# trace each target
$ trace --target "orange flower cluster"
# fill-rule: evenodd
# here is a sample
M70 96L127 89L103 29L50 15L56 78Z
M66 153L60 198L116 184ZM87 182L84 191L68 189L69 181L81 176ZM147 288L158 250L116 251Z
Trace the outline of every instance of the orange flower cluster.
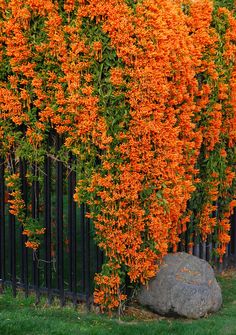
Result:
M47 228L37 228L36 222L32 219L26 216L26 205L22 197L20 181L20 176L16 173L12 173L7 176L6 180L6 184L9 193L7 201L9 204L9 213L15 216L19 222L24 228L22 234L27 236L28 240L25 243L26 247L31 248L35 251L40 245L38 238L39 236L44 234Z
M40 243L32 241L26 241L25 244L26 247L34 250L35 251L39 248L40 244Z
M96 274L95 279L98 285L99 285L99 289L95 288L94 297L94 302L100 304L102 300L103 301L107 303L102 305L101 310L103 311L106 309L110 310L118 308L122 302L123 301L127 298L126 295L122 294L120 291L120 286L121 282L120 277L116 274L104 275ZM114 295L118 297L118 299L113 299Z
M24 212L25 206L24 202L21 197L21 193L18 188L19 179L19 175L14 173L12 174L6 178L6 186L10 189L12 190L9 195L8 199L8 203L10 204L9 208L9 212L13 215L17 217L21 224L24 218Z
M76 7L75 1L65 1L64 9L68 16L64 18L59 3L50 0L44 1L26 0L28 1L12 0L1 4L1 11L2 17L0 25L0 50L2 57L2 67L6 66L6 77L0 80L0 133L1 153L7 157L9 151L23 151L26 158L33 162L42 163L46 145L49 129L54 128L58 134L66 134L65 146L76 153L80 152L79 148L86 142L85 153L89 146L96 145L102 150L110 143L110 138L106 135L107 129L105 121L98 113L98 97L93 96L92 76L88 70L95 53L101 57L101 44L99 40L91 46L86 43L86 35L82 36L80 13L79 9L72 20L69 15ZM11 213L19 217L20 212L24 212L24 204L22 198L19 177L17 187L12 194L11 205ZM39 234L31 222L27 227L31 226L32 231L29 230L28 238ZM27 247L32 246L28 240Z

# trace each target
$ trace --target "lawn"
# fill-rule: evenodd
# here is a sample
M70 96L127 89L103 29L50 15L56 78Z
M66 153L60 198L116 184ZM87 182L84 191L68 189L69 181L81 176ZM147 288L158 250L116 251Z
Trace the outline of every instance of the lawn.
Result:
M218 279L222 288L224 300L222 309L217 314L208 316L199 320L193 320L179 319L156 317L152 314L132 308L129 309L129 316L126 316L119 320L115 317L111 318L91 313L86 313L82 308L74 309L70 306L61 309L56 302L51 307L47 307L43 300L38 306L34 306L34 297L32 296L25 300L20 292L14 300L9 290L0 296L0 335L77 335L81 334L96 335L132 335L159 335L163 334L172 335L205 335L209 334L218 335L236 335L236 272L231 271L219 277ZM134 311L137 318L133 317Z

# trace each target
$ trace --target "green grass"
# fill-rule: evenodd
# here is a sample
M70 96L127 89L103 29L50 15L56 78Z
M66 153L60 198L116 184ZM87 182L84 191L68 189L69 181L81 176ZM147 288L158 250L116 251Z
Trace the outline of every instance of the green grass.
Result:
M32 296L25 300L20 292L16 299L12 298L10 290L8 290L2 295L0 295L0 335L78 335L82 334L93 335L134 335L160 335L164 334L169 335L206 335L210 334L215 335L236 335L236 273L234 272L227 276L221 276L219 280L222 287L224 300L222 309L217 314L209 316L199 320L173 319L160 318L156 320L143 321L143 320L125 317L120 321L114 317L112 318L91 313L87 313L82 309L75 310L71 307L60 308L56 303L51 307L46 307L43 300L38 307L34 305L34 297Z

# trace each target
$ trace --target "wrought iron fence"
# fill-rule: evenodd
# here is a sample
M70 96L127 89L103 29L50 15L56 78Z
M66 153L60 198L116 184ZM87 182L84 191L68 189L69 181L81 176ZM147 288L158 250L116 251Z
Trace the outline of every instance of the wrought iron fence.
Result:
M36 164L30 165L24 160L19 159L13 169L20 174L23 198L27 206L27 215L40 221L41 225L45 227L46 231L38 251L33 251L25 246L27 238L22 232L23 227L9 211L9 207L7 199L8 193L4 177L5 163L0 157L0 282L3 286L8 285L12 286L13 295L16 295L17 288L23 289L26 296L33 290L36 295L36 303L40 298L40 294L46 294L50 304L53 297L58 296L62 306L67 298L72 299L74 305L81 301L89 304L93 290L93 278L95 273L100 271L103 261L103 254L94 241L94 233L91 220L86 217L86 205L77 206L73 199L76 182L76 172L71 168L74 157L70 155L67 167L61 160L54 160L49 156L45 157L43 172ZM35 178L29 185L26 176L29 170ZM60 139L56 144L58 150L60 146ZM42 181L39 183L39 176Z

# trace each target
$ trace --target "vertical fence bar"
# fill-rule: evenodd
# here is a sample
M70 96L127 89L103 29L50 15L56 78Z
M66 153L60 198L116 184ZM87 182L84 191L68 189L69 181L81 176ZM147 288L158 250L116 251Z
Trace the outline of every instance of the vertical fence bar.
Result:
M10 213L9 218L9 245L10 265L10 277L11 279L13 296L15 297L16 295L16 226L15 228L16 224L15 216Z
M56 167L56 218L57 240L57 287L59 291L60 299L61 306L63 306L65 302L64 295L64 262L63 257L64 259L63 240L63 163L57 160ZM61 138L57 135L56 140L56 148L59 152L62 142Z
M76 175L75 171L72 171L74 158L70 154L69 161L69 166L70 172L69 170L68 187L68 228L69 250L69 290L72 292L73 296L73 302L75 306L77 302L76 293L77 289L76 280L77 280L76 273L76 254L77 250L76 245L76 204L73 198L73 195L75 191L76 181Z
M186 231L182 233L181 240L181 250L182 252L186 252L187 246L186 247L187 232Z
M185 250L182 249L184 249L183 238L183 234L181 234L180 239L180 240L177 245L177 252L181 252Z
M5 275L5 188L4 169L4 161L1 157L0 160L0 279L2 284L2 288L4 287Z
M45 225L46 231L44 236L45 242L45 273L44 271L45 278L45 282L47 290L47 294L48 304L51 304L52 300L52 291L51 293L52 285L52 272L51 245L51 158L47 156L45 159L44 166L44 201L44 215Z
M9 225L8 229L9 237L8 235L9 245L9 253L10 261L9 266L10 280L11 280L13 296L15 297L16 295L16 220L14 215L10 213L9 214ZM16 171L15 163L15 159L14 155L11 155L9 164L11 164L12 171L15 173ZM12 199L12 195L9 195L9 198Z
M233 214L231 218L231 235L230 252L232 256L233 254L233 262L235 266L236 264L236 208L235 206Z
M186 232L185 237L186 252L193 255L194 253L193 247L194 241L193 242L194 234L194 226L192 216L189 223L187 223L187 228Z
M90 220L86 218L86 214L87 208L85 204L82 204L80 213L81 215L81 225L82 245L82 289L86 296L86 301L88 308L89 306L90 290L91 289L90 282Z
M196 236L195 235L194 240L193 255L194 255L198 257L200 257L200 248L199 243Z
M97 273L101 271L104 260L104 255L102 250L97 246L96 247L96 271Z
M193 248L192 244L189 244L192 242L191 237L189 231L187 231L185 239L186 248L186 252L190 254L193 254Z
M216 249L217 251L218 243L215 238L216 232L214 232L212 238L213 236L212 249L212 261L215 267L218 271L221 271L220 266L221 268L221 264L219 264L219 259L216 253L215 252ZM212 205L216 206L216 210L213 212L213 216L218 222L219 216L220 218L219 212L220 214L220 205L218 201L212 203L214 204Z
M32 191L32 215L33 219L38 220L39 218L39 193L38 168L36 163L34 163L32 169L33 176ZM40 298L39 283L39 272L38 261L40 256L39 254L39 250L35 250L37 251L33 251L33 283L36 295L36 303L39 303Z
M223 257L223 269L226 269L228 267L229 261L229 247L227 244L226 251L226 252L224 256Z
M19 240L20 239L21 262L21 281L24 287L26 298L28 295L28 288L29 284L28 273L28 251L25 245L27 238L26 236L22 234L24 229L24 228L21 224ZM21 188L22 195L26 208L26 215L28 214L27 211L27 204L28 206L27 197L27 187L26 174L27 170L26 165L26 161L24 160L20 160L20 168Z
M207 257L206 252L206 241L201 241L200 248L200 258L204 259L205 261L206 259L206 255Z
M208 262L212 262L213 254L212 256L213 250L213 244L211 240L210 239L209 237L207 241L206 257L206 258Z
M85 217L85 221L84 219L85 225L84 233L85 243L85 272L86 288L86 292L85 290L86 296L86 301L88 308L90 304L91 285L90 280L91 280L90 275L91 261L90 238L90 219L89 219ZM88 208L89 207L85 206L85 216L87 211L88 213Z
M86 282L85 273L85 237L84 239L85 231L85 208L84 204L81 204L80 209L80 214L81 232L81 245L82 263L82 271L81 275L82 289L83 294L85 291Z
M218 271L219 269L219 260L215 252L215 251L217 248L217 241L216 243L213 239L212 244L212 256L211 260L214 268L215 267Z

